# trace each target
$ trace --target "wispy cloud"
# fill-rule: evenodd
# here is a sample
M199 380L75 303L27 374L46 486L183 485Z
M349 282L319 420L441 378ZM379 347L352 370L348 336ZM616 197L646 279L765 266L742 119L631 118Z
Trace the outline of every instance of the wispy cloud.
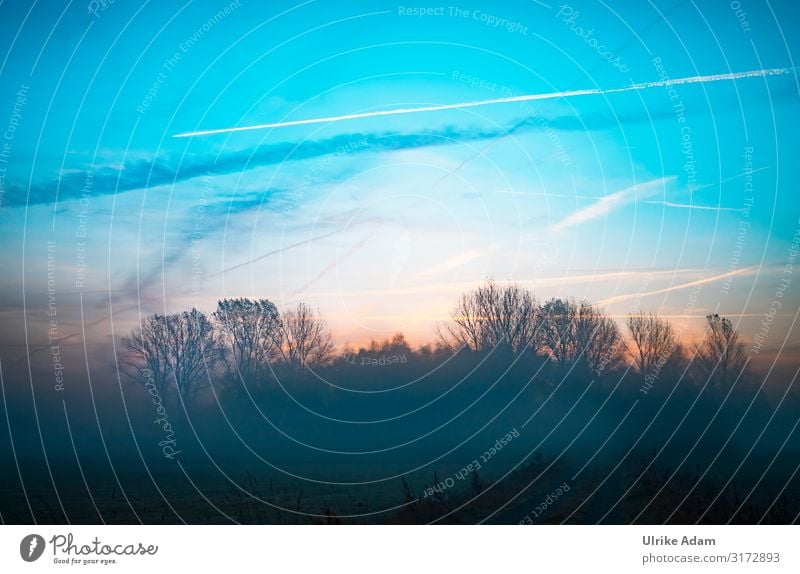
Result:
M638 199L652 195L662 189L665 185L677 179L673 176L656 179L634 185L603 197L592 204L569 215L559 222L551 226L551 231L558 232L606 215Z
M642 203L661 205L674 208L715 211L719 212L726 211L740 212L744 210L738 208L706 205L690 203L691 204L666 201L647 200ZM689 186L689 191L693 193L701 190L720 186L731 181L770 169L770 166L764 166L757 168L748 170L726 178L714 183Z
M540 117L527 117L503 127L450 126L413 133L392 132L348 133L320 140L288 141L261 145L257 148L217 154L164 154L150 158L138 158L121 165L115 161L99 167L63 170L59 179L34 182L29 186L27 182L7 180L3 204L9 207L70 201L81 197L89 179L93 196L108 195L142 189L173 185L205 176L240 173L268 166L323 157L354 157L366 154L451 145L461 142L492 140L492 144L466 159L456 168L441 178L434 187L477 157L486 154L492 146L508 136L541 130ZM615 117L596 115L578 117L571 115L547 117L548 128L563 130L582 130L602 129L611 124L651 121L658 117L672 117L672 110L649 110L647 115L639 113L619 114ZM695 191L718 184L709 184L689 189ZM281 194L283 190L268 190L267 195ZM752 170L755 173L767 167Z
M198 242L226 227L233 225L236 216L259 207L271 196L270 191L259 193L251 193L219 199L203 206L203 226L197 226L197 212L178 217L173 225L175 231L170 234L169 241L164 241L164 248L159 260L145 269L138 268L125 282L123 287L114 294L115 299L124 299L133 295L141 297L143 292L163 277L167 270L184 257L193 243Z
M502 137L519 130L536 128L534 120L530 119L509 127L462 127L450 126L413 133L387 132L341 134L330 138L297 142L287 141L229 153L206 155L170 154L157 156L151 159L139 159L120 165L106 165L89 169L71 169L56 180L42 181L28 186L27 182L6 181L5 206L20 206L68 201L81 197L85 190L87 181L91 181L92 196L109 195L142 189L173 185L205 176L239 173L262 167L323 157L351 157L363 154L450 145L460 142ZM276 189L268 193L280 193Z
M469 262L479 258L491 251L487 248L481 248L477 249L473 249L462 252L418 274L421 276L428 276L435 275L453 270Z
M589 196L573 194L568 194L545 192L531 192L525 191L503 190L496 190L495 193L519 196L535 196L559 198L590 200L597 200L602 199L602 197L594 196Z
M507 280L497 280L498 284L506 285L515 284L531 289L542 288L558 288L570 285L580 285L584 286L588 283L596 283L626 281L639 281L643 278L663 277L670 278L678 274L696 273L700 270L687 268L682 270L668 269L661 270L611 271L606 270L589 273L558 275L547 277L538 276L530 279L521 277ZM473 289L481 282L474 280L455 281L450 280L437 282L426 282L406 287L385 289L368 289L325 291L312 293L316 298L333 297L339 298L348 297L356 298L433 294L456 294Z
M743 210L741 208L737 208L717 206L707 206L695 204L683 204L666 201L659 201L647 200L643 203L658 205L662 205L667 207L696 210L702 210L719 212L730 211L738 212Z
M342 263L351 257L365 245L375 234L371 234L352 245L347 251L343 253L323 269L309 281L291 293L290 297L294 297L296 295L304 292L311 286L321 279L330 272L337 268Z
M717 82L788 74L794 70L791 68L777 68L679 78L634 84L620 88L606 89L587 89L523 95L475 101L407 108L399 108L316 118L252 125L203 130L175 134L173 137L180 138L278 128L303 125L337 122L376 117L422 113L512 103L567 98L591 95L602 95L640 90L652 88L688 84Z
M331 232L300 241L294 243L277 249L271 250L256 257L228 267L218 272L208 275L208 277L215 277L223 274L252 264L269 257L284 253L289 250L327 238L341 232L343 230L336 230Z
M752 266L696 280L655 290L644 292L635 292L613 296L600 301L601 306L622 301L666 293L715 282L730 277L742 275L750 275L758 271L758 266Z
M751 169L726 178L714 183L703 184L690 186L689 191L693 193L704 189L716 187L734 180L737 179L770 169L771 166L762 166L762 167Z

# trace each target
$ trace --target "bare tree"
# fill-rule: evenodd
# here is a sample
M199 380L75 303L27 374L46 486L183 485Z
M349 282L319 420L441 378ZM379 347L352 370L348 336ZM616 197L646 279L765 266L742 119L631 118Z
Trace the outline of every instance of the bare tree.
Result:
M284 360L294 368L302 368L308 366L316 366L328 363L333 358L334 345L325 320L315 314L309 306L304 303L299 303L295 309L284 313L282 320L282 340L281 353Z
M745 346L731 321L716 314L706 315L706 331L705 336L701 342L695 346L694 364L698 374L703 380L711 382L713 386L722 389L727 389L745 369L746 363Z
M473 292L463 294L451 313L451 322L437 327L437 334L442 344L454 351L465 348L475 351L483 350L486 345L483 323L483 317L478 299Z
M616 323L599 309L584 301L579 304L572 300L554 298L546 302L541 309L540 326L542 347L557 364L563 365L577 361L587 365L589 369L599 373L614 366L619 362L620 344L620 334Z
M213 315L215 326L219 334L222 347L222 355L228 375L231 379L245 385L261 381L265 375L270 361L279 356L281 341L281 322L280 315L275 305L267 299L254 300L243 298L225 299L218 302L217 310Z
M219 360L219 346L211 323L205 315L196 309L191 310L169 315L153 315L144 319L139 327L135 328L130 337L125 340L126 357L121 363L128 368L129 373L146 383L152 384L164 397L173 385L184 400L194 399L198 390L204 386L202 382L209 370L213 370Z
M536 352L538 346L536 336L536 322L538 314L538 305L530 292L516 285L500 286L489 280L486 284L475 290L463 294L451 313L451 321L438 328L438 335L442 343L452 350L467 348L478 352L503 347L517 353L528 350Z
M587 302L582 302L578 307L575 316L574 338L576 355L593 371L598 374L616 366L620 362L621 346L621 336L616 323L607 315Z
M122 372L134 380L153 386L160 396L165 396L170 386L169 339L166 316L155 314L142 319L140 326L133 329L129 337L123 339L125 353L120 362Z
M632 343L632 347L629 351L640 374L645 376L656 366L665 364L676 349L677 340L671 325L665 320L652 313L646 314L642 312L629 314L626 323Z
M543 348L558 364L562 365L573 360L577 354L576 330L578 313L578 307L574 301L555 298L546 302L541 309L541 324L540 328Z

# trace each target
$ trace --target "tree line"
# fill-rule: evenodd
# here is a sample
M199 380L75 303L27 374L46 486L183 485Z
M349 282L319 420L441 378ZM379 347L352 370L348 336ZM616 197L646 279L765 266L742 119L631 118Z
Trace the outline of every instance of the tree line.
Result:
M196 309L173 314L147 316L123 341L122 371L135 380L151 382L163 397L174 390L185 400L192 399L215 378L221 378L232 388L261 383L282 372L287 375L339 363L368 364L407 363L409 359L425 360L452 353L484 353L533 354L548 359L555 368L591 372L595 377L631 367L649 386L666 367L690 370L695 378L723 390L744 373L747 361L743 341L731 321L716 314L706 316L705 337L689 347L684 346L669 321L654 313L636 312L627 315L623 330L602 309L588 302L555 297L540 304L532 292L515 284L501 285L491 281L461 295L451 312L449 320L436 328L436 342L413 351L401 333L381 343L375 341L355 351L349 345L338 354L325 319L303 302L282 314L269 299L222 299L210 317Z
M174 388L183 399L193 399L201 389L210 385L212 376L222 375L226 381L234 385L244 385L261 381L269 376L274 365L279 365L295 370L325 364L333 358L335 346L325 320L306 304L300 303L292 310L280 313L274 303L266 299L238 298L219 300L216 311L209 316L197 309L168 315L154 314L144 318L123 342L124 356L120 362L123 372L135 380L150 380L161 395L165 396Z
M501 348L514 353L531 352L549 357L556 365L567 366L581 365L598 374L630 364L643 378L656 373L667 364L691 361L694 375L716 387L727 387L743 371L746 361L745 345L730 319L714 314L705 316L705 337L686 349L669 321L654 313L632 312L626 316L624 334L615 321L601 309L585 301L577 302L572 299L554 298L540 304L531 292L517 285L502 286L488 280L483 286L462 295L451 313L451 320L438 329L438 338L447 348L454 351L463 348L478 352Z

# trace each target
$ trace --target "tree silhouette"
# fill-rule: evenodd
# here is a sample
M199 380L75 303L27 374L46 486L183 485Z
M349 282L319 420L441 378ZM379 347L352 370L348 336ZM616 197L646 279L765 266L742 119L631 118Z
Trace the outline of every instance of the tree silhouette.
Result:
M664 364L676 350L677 340L671 325L665 320L652 313L646 314L642 312L629 314L626 323L631 340L633 344L629 351L636 367L641 375L645 376L659 363Z
M225 299L218 302L217 310L213 315L215 326L219 334L222 347L222 355L228 375L232 380L244 385L257 382L263 379L270 364L280 353L282 331L280 315L275 305L267 299L252 300L245 298L237 299Z
M537 351L536 327L538 312L538 305L530 292L516 285L499 286L492 280L473 291L463 294L451 313L451 321L438 328L437 333L441 342L452 350L466 348L475 351L485 351L500 347L505 348L515 353L526 351Z
M539 329L541 333L542 349L560 366L579 361L595 372L606 370L617 365L620 361L619 354L621 343L621 337L616 323L599 309L584 301L578 304L572 300L555 298L546 302L541 308Z
M621 361L621 355L622 340L617 324L607 315L587 302L582 302L578 307L575 317L574 337L577 356L593 371L597 373L616 367Z
M122 340L126 355L120 360L122 371L132 379L153 385L160 396L165 396L169 388L170 381L169 376L170 370L168 345L169 341L166 316L155 314L141 320L140 326L134 328L129 336Z
M458 297L451 322L441 327L442 345L415 346L400 333L336 353L326 324L319 312L302 303L282 314L269 300L229 299L220 301L210 320L198 311L146 317L126 340L125 363L149 391L191 399L209 379L224 382L233 374L243 382L259 380L272 368L282 384L264 385L241 401L235 393L220 393L213 404L195 403L190 410L173 409L154 426L150 401L130 402L138 421L152 431L156 446L174 448L187 460L207 460L209 456L249 465L254 445L273 456L295 456L334 468L332 458L297 453L296 441L283 441L281 437L329 436L349 451L377 450L382 445L408 442L410 455L430 460L431 454L471 435L490 448L511 427L519 436L502 456L509 461L548 440L554 455L567 449L588 453L601 452L610 433L623 444L634 444L629 456L645 460L644 466L591 455L598 472L611 473L615 520L643 522L790 522L798 515L798 500L787 487L796 469L791 455L770 458L766 449L754 452L767 459L768 469L754 482L723 484L714 475L727 467L716 461L720 453L749 456L754 440L760 445L785 445L785 430L794 424L796 412L780 410L781 420L771 423L774 412L756 385L734 384L747 365L744 347L731 321L714 314L706 317L706 337L693 347L692 368L669 322L653 313L634 313L625 318L630 338L601 307L567 298L551 299L539 306L529 290L488 282ZM429 479L418 474L402 486L408 505L387 520L399 522L479 522L497 507L499 523L530 515L560 481L582 461L556 460L546 451L508 474L509 482L489 490L475 467ZM571 493L536 519L554 523L587 521L586 502L596 490L590 475L570 482ZM652 452L661 450L672 435L695 447L689 459L696 470L674 469L668 455L653 463ZM424 445L415 438L419 428L436 428L452 414L459 414ZM394 421L400 413L407 421L371 427L369 433L347 421ZM352 516L355 505L347 501L329 511L330 516ZM628 351L642 377L628 384ZM309 366L325 385L304 384ZM240 500L213 501L241 513ZM265 414L275 413L280 427L263 424ZM671 400L636 400L652 391ZM506 509L503 505L521 491L525 497ZM274 520L254 508L251 520ZM539 421L520 429L519 420L530 420L533 412ZM783 488L790 495L777 501L773 493ZM173 429L190 427L197 433L177 433ZM540 485L533 493L524 490L533 481ZM478 352L452 353L463 346ZM386 459L376 458L367 464L382 465ZM301 491L295 504L299 521ZM476 506L474 496L489 497ZM626 493L617 503L616 489Z
M325 320L314 313L310 307L304 303L299 303L295 309L284 313L282 319L282 339L281 354L285 362L295 369L299 369L308 366L317 366L328 363L332 359L334 352L334 345Z
M746 355L744 345L731 321L716 314L706 315L706 333L702 341L694 347L695 354L694 363L699 380L708 381L715 387L719 389L726 389L743 371L746 365Z
M164 397L173 385L183 399L188 400L195 398L198 390L204 386L203 382L208 370L213 370L220 360L220 347L215 335L212 323L201 311L194 309L170 315L153 315L143 319L139 327L135 328L129 338L125 340L126 356L122 363L132 370L135 377L146 383L151 382Z
M385 339L380 342L373 339L367 347L360 347L356 351L349 345L346 346L338 357L345 362L350 362L355 364L369 360L381 361L392 360L395 362L407 362L408 358L413 352L403 333L399 332L393 335L391 339Z
M543 348L557 364L562 365L572 361L576 356L576 329L578 313L578 307L573 301L562 299L554 298L547 301L541 308L541 335Z

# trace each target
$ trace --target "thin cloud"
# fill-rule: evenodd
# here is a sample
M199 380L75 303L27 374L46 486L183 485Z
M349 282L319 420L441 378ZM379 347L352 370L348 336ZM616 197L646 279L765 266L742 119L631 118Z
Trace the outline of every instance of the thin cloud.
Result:
M683 204L666 201L660 201L646 200L644 203L676 208L696 210L702 210L720 212L728 211L739 212L743 210L741 208L737 208L717 206L707 206L695 204Z
M669 176L634 185L603 197L594 203L569 215L559 222L551 226L551 231L558 232L606 215L634 201L638 198L652 195L660 190L667 184L675 180L675 176Z
M236 216L261 207L274 192L268 190L264 192L246 194L240 197L234 196L210 203L204 206L204 225L198 228L195 214L187 215L176 222L177 232L171 235L168 241L164 241L164 251L159 262L144 271L137 269L136 273L127 279L117 298L121 298L135 294L139 297L142 292L163 277L164 273L186 255L193 243L201 240L232 224Z
M343 231L341 230L336 230L329 233L307 239L273 250L269 251L249 260L242 262L226 268L221 271L208 275L208 277L214 277L247 266L271 256L280 254L292 249L318 241L332 236Z
M719 206L709 206L698 204L685 204L674 202L664 201L648 200L643 203L660 205L677 208L716 211L727 211L740 212L744 209ZM714 183L699 185L694 185L689 187L689 191L693 193L705 189L716 187L737 179L770 169L770 166L764 166L757 168L748 170L726 178Z
M709 188L716 187L739 178L754 174L771 168L771 166L763 166L755 169L745 171L730 177L723 179L718 182L706 184L690 186L688 191L694 192Z
M460 253L429 269L418 274L421 276L428 276L443 273L457 268L467 263L483 256L491 250L483 248L485 249L473 249Z
M221 175L240 173L262 167L323 157L344 158L365 154L450 145L460 142L498 138L523 129L536 129L534 119L529 119L509 127L461 127L449 126L412 133L390 132L362 133L348 133L321 140L309 140L298 142L286 141L223 154L191 156L184 154L167 154L148 159L139 159L120 165L107 165L85 169L70 170L57 179L34 183L7 181L4 205L11 207L69 201L81 197L85 190L87 181L91 181L93 196L108 195L136 190L172 185L210 175ZM268 196L280 194L283 190L268 190Z
M522 278L504 281L497 281L498 284L517 284L528 288L547 287L561 287L574 284L583 285L590 283L596 283L625 280L640 280L644 277L651 278L655 276L674 277L676 273L696 273L697 269L686 269L678 271L671 269L658 271L645 270L635 271L608 271L526 279ZM434 283L426 283L407 287L386 289L366 289L319 292L312 293L316 297L334 297L338 298L349 297L361 298L372 296L395 296L429 294L447 294L467 291L475 288L479 283L475 281L446 281Z
M566 194L546 192L531 192L508 190L496 190L495 193L500 194L504 194L520 196L537 196L559 198L593 200L599 200L603 197L570 194Z
M730 277L742 275L751 275L759 269L755 266L727 272L710 277L700 279L660 289L644 292L637 292L613 296L600 301L600 305L606 305L622 301L666 293L715 282Z
M354 157L365 154L444 146L463 142L493 140L492 144L464 161L457 167L440 178L434 187L479 155L483 155L503 138L519 133L542 131L539 117L527 117L506 127L489 128L449 126L412 133L390 132L360 133L348 133L320 140L308 140L300 142L285 141L234 152L209 155L164 154L152 158L129 161L123 165L109 164L89 169L65 169L58 179L35 182L29 186L27 182L7 181L4 205L10 207L70 201L81 197L85 190L87 180L92 180L92 196L108 195L175 184L210 175L224 175L244 172L268 166L323 157ZM549 128L563 130L583 130L602 129L612 124L650 121L658 117L672 117L672 110L656 111L650 109L649 114L634 113L613 118L602 115L584 116L580 118L570 115L545 118ZM278 196L285 190L268 190L267 197ZM719 184L709 184L689 189L694 191ZM762 171L764 166L751 172Z
M634 84L622 88L606 89L590 89L563 91L540 94L532 94L458 103L424 106L413 108L400 108L342 115L253 125L193 131L176 134L172 137L181 138L277 128L324 123L330 123L376 117L422 113L447 110L472 108L482 106L566 98L591 95L602 95L642 90L651 88L700 83L707 83L788 74L794 70L791 68L778 68L680 78Z
M304 291L321 279L331 271L338 267L344 261L352 256L364 246L375 234L371 234L354 244L344 253L318 273L318 274L305 284L291 293L290 298Z

